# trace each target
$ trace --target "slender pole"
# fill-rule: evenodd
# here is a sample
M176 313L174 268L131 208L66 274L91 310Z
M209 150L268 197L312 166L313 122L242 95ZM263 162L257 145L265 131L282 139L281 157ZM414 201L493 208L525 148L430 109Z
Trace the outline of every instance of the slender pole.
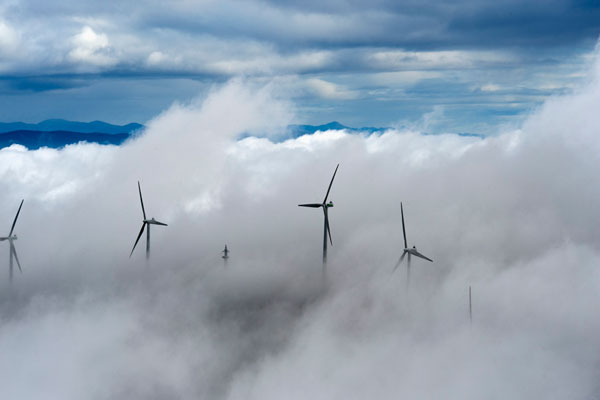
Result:
M407 276L406 285L408 291L410 280L410 273L411 259L411 255L409 252L407 255Z
M327 260L327 217L326 212L328 211L325 211L324 226L323 247L323 273L325 273Z
M9 281L12 282L13 278L13 261L12 246L10 246L9 255ZM9 244L12 244L12 242L10 238L9 240Z
M150 225L152 224L147 224L147 235L146 252L146 257L147 261L149 259L150 251Z
M472 323L472 301L471 286L469 286L469 309L470 323Z

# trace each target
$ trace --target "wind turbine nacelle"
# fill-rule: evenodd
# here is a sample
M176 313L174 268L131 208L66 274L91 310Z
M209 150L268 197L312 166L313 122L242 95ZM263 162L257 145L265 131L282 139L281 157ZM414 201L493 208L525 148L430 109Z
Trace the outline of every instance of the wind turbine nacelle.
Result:
M332 201L331 201L325 205L329 208L334 207L334 205Z
M147 219L143 220L145 223L150 224L161 225L166 226L168 225L159 221L155 220L155 218L151 218L153 219Z

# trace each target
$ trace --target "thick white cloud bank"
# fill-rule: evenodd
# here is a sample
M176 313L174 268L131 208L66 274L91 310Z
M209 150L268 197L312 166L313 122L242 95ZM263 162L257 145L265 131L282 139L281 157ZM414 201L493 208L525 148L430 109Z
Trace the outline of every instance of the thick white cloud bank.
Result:
M240 81L231 82L195 104L174 106L151 122L144 135L119 148L82 144L59 150L28 151L16 145L0 151L0 217L8 231L21 198L26 198L17 226L17 249L24 271L8 283L8 243L0 243L3 277L0 298L0 379L3 397L23 399L205 399L424 399L588 399L600 396L600 321L596 315L600 297L600 188L596 181L600 163L600 81L594 79L578 93L550 100L527 120L520 130L485 139L394 130L367 137L334 130L279 143L257 138L236 139L246 132L277 133L292 119L292 105L272 96L270 88L249 89ZM330 197L336 205L330 212L334 246L330 248L327 285L321 283L322 212L298 207L297 203L321 201L336 163L341 163ZM143 238L131 259L127 258L142 222L136 181L141 180L147 214L170 225L152 228L152 257L146 265ZM410 287L406 287L405 265L391 273L402 250L400 200L404 205L408 241L436 262L413 260ZM473 323L468 322L468 286L473 288ZM232 252L226 267L219 253L226 242Z

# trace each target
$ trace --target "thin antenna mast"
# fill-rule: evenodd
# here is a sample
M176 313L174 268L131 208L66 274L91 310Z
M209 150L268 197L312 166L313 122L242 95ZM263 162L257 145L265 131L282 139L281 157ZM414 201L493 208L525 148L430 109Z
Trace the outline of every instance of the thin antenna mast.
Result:
M472 323L472 295L471 286L469 286L469 311L470 323Z

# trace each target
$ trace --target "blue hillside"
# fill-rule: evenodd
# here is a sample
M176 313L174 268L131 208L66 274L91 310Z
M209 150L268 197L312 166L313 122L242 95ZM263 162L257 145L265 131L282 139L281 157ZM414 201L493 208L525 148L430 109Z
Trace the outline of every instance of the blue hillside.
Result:
M355 132L372 133L380 133L391 128L369 127L353 128L344 125L336 121L321 125L288 125L288 138L296 138L308 134L312 134L318 131L337 130L346 130Z
M69 121L61 119L49 119L36 124L20 122L14 122L6 123L0 122L0 133L16 131L39 131L44 132L63 131L85 133L122 134L129 134L144 127L143 125L136 123L131 123L124 125L115 125L100 121L85 122Z
M8 147L14 144L19 144L24 146L31 150L38 149L42 147L57 148L61 148L67 145L83 142L95 143L105 145L119 145L129 138L131 134L125 133L117 133L113 134L101 133L88 133L64 131L57 131L47 132L23 130L11 131L13 132L0 133L0 148Z

